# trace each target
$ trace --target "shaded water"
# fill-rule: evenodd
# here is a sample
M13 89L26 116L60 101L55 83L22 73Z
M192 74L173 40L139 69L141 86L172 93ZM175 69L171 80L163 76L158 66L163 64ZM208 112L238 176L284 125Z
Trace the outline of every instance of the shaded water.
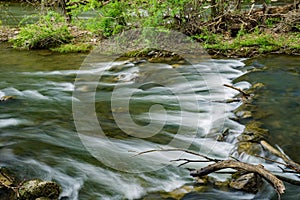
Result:
M267 56L252 60L248 60L249 67L262 68L267 68L267 70L260 71L249 73L237 80L245 80L253 83L262 82L265 86L259 93L258 99L254 103L256 104L257 108L254 113L254 117L263 123L265 128L270 129L270 140L273 144L277 144L295 161L300 162L300 154L299 156L300 142L299 138L300 132L299 128L300 112L300 56Z
M20 22L27 17L38 13L38 9L31 5L27 3L21 3L1 2L0 0L0 20L2 23L2 25L15 26L19 25ZM32 18L31 20L27 20L27 22L32 22Z
M82 54L70 54L66 55L54 54L47 51L18 51L2 47L0 51L0 96L7 95L15 96L15 100L0 104L0 166L5 166L15 171L21 179L38 178L57 181L63 188L62 196L73 199L167 199L168 195L160 196L186 184L192 184L193 180L186 169L170 165L170 160L178 158L195 158L181 153L157 153L131 158L135 153L149 149L181 147L185 145L198 152L214 157L227 158L235 149L236 136L243 130L243 126L230 119L234 117L231 111L240 104L225 104L221 102L235 95L235 91L222 87L223 83L229 83L243 74L244 63L238 60L207 60L193 66L185 65L175 68L166 64L152 64L147 62L136 64L126 60L114 62L110 66L107 59L93 63L79 71L80 66L86 55ZM85 92L94 87L95 82L89 81L75 86L73 81L92 76L100 72L102 76L97 84L94 100L96 115L105 135L100 137L97 133L78 135L74 122L74 106L72 110L72 100L78 102L80 96L73 96L74 87ZM200 193L194 192L186 194L183 199L269 199L276 196L268 185L263 191L255 195L247 194L240 192L219 190L210 186L205 186ZM231 129L231 138L226 142L216 142L215 137L227 127ZM133 91L130 105L127 109L119 103L125 98L129 91ZM294 187L289 187L286 199L300 199ZM158 131L151 137L142 137L147 125ZM132 133L131 124L127 121L129 116L140 128L139 134ZM255 163L264 161L242 155L239 159ZM243 88L250 87L248 82L238 82L237 86ZM166 110L152 109L151 105L161 104ZM111 107L112 94L118 101L114 102L117 106ZM82 120L89 119L88 113L82 113ZM278 170L273 164L265 167ZM288 154L292 154L294 149L287 149ZM217 179L225 179L226 177L218 175ZM119 116L119 126L116 126L116 120ZM93 126L87 126L88 130L94 130ZM201 164L188 167L200 167L205 164ZM294 87L292 94L298 95ZM118 94L111 93L118 88ZM183 76L185 80L179 78L178 75ZM282 57L288 60L295 58ZM287 134L280 137L289 137ZM294 102L294 96L290 100ZM298 103L293 103L297 107Z

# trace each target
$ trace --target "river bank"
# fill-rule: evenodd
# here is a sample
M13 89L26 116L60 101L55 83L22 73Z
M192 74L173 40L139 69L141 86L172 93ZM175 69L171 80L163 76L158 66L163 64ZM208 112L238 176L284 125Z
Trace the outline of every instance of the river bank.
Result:
M262 32L258 31L253 33L246 33L234 38L222 34L204 35L200 37L207 37L207 41L200 42L211 57L224 57L233 58L256 57L261 55L274 54L300 55L300 38L299 33L290 32L286 33L273 33L269 30L265 30ZM65 44L51 49L53 51L63 53L89 52L100 44L103 38L101 35L96 35L87 30L82 30L75 26L70 26L69 29L73 39L69 44ZM20 32L20 28L2 27L0 29L0 42L7 43L11 48L12 46L11 40L17 37ZM143 50L133 55L148 56L148 52ZM131 55L130 51L127 55ZM215 41L208 41L213 40Z
M171 30L182 32L201 44L208 54L214 57L228 57L232 58L243 57L253 57L268 54L277 54L300 55L300 14L298 5L291 4L280 6L274 6L263 8L253 9L241 12L230 12L216 17L208 21L200 21L196 19L191 19L185 23L184 27L174 24ZM89 52L100 44L108 36L102 31L94 31L87 29L73 23L65 23L63 19L56 14L48 14L35 24L22 27L18 27L0 26L0 42L9 42L13 47L23 49L39 49L44 48L61 53L76 52ZM138 54L142 56L147 56L148 52L143 49ZM123 31L129 30L132 26L123 27Z

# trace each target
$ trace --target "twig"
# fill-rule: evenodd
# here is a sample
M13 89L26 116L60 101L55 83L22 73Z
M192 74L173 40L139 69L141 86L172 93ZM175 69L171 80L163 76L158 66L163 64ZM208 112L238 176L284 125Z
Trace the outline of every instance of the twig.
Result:
M230 88L231 88L240 92L242 95L246 97L250 97L250 94L249 94L238 88L231 85L225 84L223 85Z
M248 14L249 16L252 12L254 8L255 4L254 2L251 6L250 10L249 10Z
M197 160L183 159L178 159L174 160L171 160L171 162L173 162L186 161L178 165L178 167L180 167L189 163L194 162L210 162L212 161L202 160Z
M279 164L286 166L288 165L285 163L281 163L283 162L276 161L272 159L261 156L257 154L256 154L253 156L260 158L264 159L264 160L273 162Z
M138 153L135 155L133 156L138 156L143 154L155 152L162 151L179 151L194 155L207 159L209 161L214 162L218 162L223 160L211 158L207 156L205 156L196 152L186 149L174 148L176 149L154 149Z

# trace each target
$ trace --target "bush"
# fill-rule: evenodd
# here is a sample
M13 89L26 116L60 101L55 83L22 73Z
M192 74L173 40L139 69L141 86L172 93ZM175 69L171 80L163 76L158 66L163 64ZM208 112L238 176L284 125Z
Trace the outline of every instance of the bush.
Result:
M49 12L46 16L41 16L39 20L34 24L28 24L21 28L20 32L15 38L10 40L13 44L13 48L30 49L46 49L55 47L70 41L72 37L65 22L64 18L57 13L53 12Z
M93 10L94 14L96 14L96 16L92 18L86 20L81 23L81 26L95 33L100 32L101 32L103 36L108 37L115 34L119 33L126 28L126 20L125 22L126 15L126 9L129 5L123 2L119 2L115 1L117 2L112 2L104 6L97 10Z

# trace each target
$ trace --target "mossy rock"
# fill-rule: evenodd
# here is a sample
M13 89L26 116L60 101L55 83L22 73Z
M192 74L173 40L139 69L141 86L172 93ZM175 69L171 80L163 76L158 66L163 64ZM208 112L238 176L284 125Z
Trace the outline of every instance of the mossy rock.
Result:
M251 133L259 140L263 138L268 136L269 135L269 131L266 129L261 128L262 123L257 121L250 121L252 122L247 123L245 128L244 133L248 134Z
M172 191L165 194L162 194L162 197L165 198L177 199L181 199L187 194L193 192L204 192L207 188L208 187L201 185L203 186L195 186L189 185L185 185Z
M258 174L254 173L246 173L239 171L234 174L233 174L229 184L230 187L237 190L241 190L250 193L257 193L260 188L261 188L262 184L263 184L262 179Z
M247 119L252 118L252 112L250 111L238 111L237 113L236 111L236 115L240 118L243 119Z
M34 179L34 180L25 181L19 189L20 200L28 200L40 198L48 198L52 200L54 200L58 199L60 192L60 188L58 184L54 182L50 181L43 181L38 179Z
M239 142L238 145L237 152L240 154L245 153L249 155L253 155L260 154L262 152L262 148L261 147L258 143L248 142Z
M4 168L0 168L0 200L12 200L16 199L16 194L12 188L15 184L15 178L10 175L9 176L10 172L6 169Z

